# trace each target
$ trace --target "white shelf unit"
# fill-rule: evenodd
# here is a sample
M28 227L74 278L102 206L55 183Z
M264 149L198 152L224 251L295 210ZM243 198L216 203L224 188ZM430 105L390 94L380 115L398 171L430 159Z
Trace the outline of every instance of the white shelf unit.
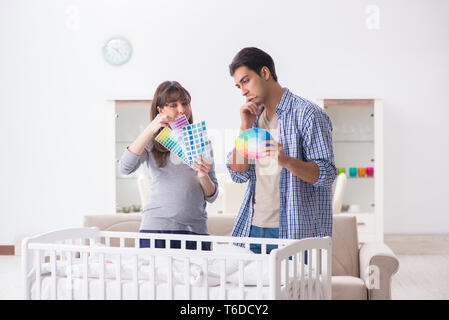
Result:
M359 210L355 212L343 212L338 215L348 215L356 217L359 242L383 242L383 126L382 99L334 99L320 98L315 101L331 118L333 129L333 141L336 168L344 168L347 176L346 190L343 199L343 205L351 205ZM351 177L349 168L367 168L372 167L374 171L373 177L361 176Z
M139 193L137 181L138 176L143 174L150 178L145 165L141 165L140 168L130 175L122 175L118 170L117 164L127 146L132 143L150 122L150 108L152 100L147 98L140 98L132 99L123 98L119 99L111 99L107 101L108 109L114 120L112 125L113 137L113 157L114 161L113 182L115 191L113 200L115 211L121 208L136 205L143 207Z

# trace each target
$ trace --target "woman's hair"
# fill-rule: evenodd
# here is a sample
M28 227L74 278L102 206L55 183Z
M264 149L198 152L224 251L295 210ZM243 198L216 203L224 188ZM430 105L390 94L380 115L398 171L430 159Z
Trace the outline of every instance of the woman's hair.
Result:
M191 97L188 91L184 88L176 81L165 81L158 86L154 95L151 106L150 113L150 121L153 121L155 117L159 114L157 107L162 109L169 103L178 101L187 102L190 106ZM170 152L153 138L153 147L151 151L152 155L158 167L164 167L170 154ZM191 111L188 119L189 123L193 124L193 116ZM156 134L156 135L164 129L165 128L161 128Z

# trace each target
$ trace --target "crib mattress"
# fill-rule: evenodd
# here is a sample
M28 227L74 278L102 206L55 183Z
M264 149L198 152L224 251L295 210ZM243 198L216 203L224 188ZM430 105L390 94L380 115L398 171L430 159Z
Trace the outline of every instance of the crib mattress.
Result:
M270 287L265 285L260 287L252 285L246 285L241 288L237 285L233 283L226 283L224 290L219 286L190 286L190 290L183 284L173 284L173 290L169 289L168 283L164 282L159 282L154 286L149 280L139 280L138 283L139 290L137 291L133 281L125 280L121 280L121 291L117 280L105 279L103 288L101 280L94 278L88 278L88 300L103 300L102 292L104 289L104 299L109 300L167 300L171 299L178 300L264 300L271 299L270 291ZM323 297L323 283L321 281L315 281L315 277L311 277L310 282L305 280L302 286L304 290L304 295L300 295L301 282L299 279L295 280L290 279L290 286L287 288L281 286L281 299L319 299ZM69 280L64 277L56 277L56 299L61 300L81 300L86 299L84 293L84 279L72 279L71 291ZM41 300L48 300L52 299L52 279L50 275L41 277ZM35 279L31 286L31 300L37 300L37 288Z
M190 299L185 284L173 284L173 291L167 283L159 283L154 288L150 281L142 280L138 281L139 290L137 294L133 281L121 280L121 294L118 281L106 279L104 287L105 300L135 300L139 299L143 300L152 299L161 300L170 299L170 291L172 291L173 299L178 300L192 299L195 300L249 300L253 299L262 300L270 299L269 286L264 286L260 287L254 286L243 286L243 295L240 286L231 283L227 283L224 290L219 286L208 287L190 286ZM72 279L72 297L70 297L70 288L68 278L57 277L57 299L62 300L66 300L70 299L79 300L85 299L84 292L84 279ZM88 299L91 300L103 299L102 292L103 288L102 283L99 279L89 278L88 281L89 290ZM52 296L52 281L51 276L41 276L41 300L50 300ZM31 288L31 300L37 299L37 290L36 281L33 281Z

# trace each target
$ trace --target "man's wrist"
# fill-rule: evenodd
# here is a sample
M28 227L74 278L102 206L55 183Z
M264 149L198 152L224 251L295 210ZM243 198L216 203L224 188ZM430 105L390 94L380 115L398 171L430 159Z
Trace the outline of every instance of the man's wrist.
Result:
M290 171L290 169L292 162L293 158L287 155L286 155L282 158L284 159L279 159L279 165L283 166L284 167Z

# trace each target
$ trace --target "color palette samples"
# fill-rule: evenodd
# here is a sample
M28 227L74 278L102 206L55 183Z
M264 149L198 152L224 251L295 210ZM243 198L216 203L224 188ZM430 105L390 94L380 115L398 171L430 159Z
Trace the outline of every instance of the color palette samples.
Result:
M210 142L208 139L205 121L193 124L189 123L185 115L182 116L169 123L172 130L169 128L164 128L155 139L157 141L166 148L183 160L187 165L196 170L193 166L193 162L196 162L195 159L202 156L210 162L213 162Z
M177 118L173 121L169 123L170 127L175 131L182 131L182 128L189 125L190 124L186 116L184 115L181 116Z
M194 162L196 158L201 156L205 157L208 161L212 161L211 146L207 136L206 126L205 121L201 122L187 125L182 128L183 145L184 145L186 155L190 162Z
M242 132L236 140L235 143L236 150L240 153L245 157L249 159L260 159L265 157L265 151L267 143L267 140L273 140L272 135L266 130L259 128L253 128Z
M155 140L158 142L185 162L186 164L190 166L191 164L178 140L178 138L174 132L170 128L166 127L156 136Z
M185 147L183 139L182 128L189 125L190 124L186 116L184 115L183 115L170 122L169 124L172 129L177 137L178 140L182 147L185 153Z

